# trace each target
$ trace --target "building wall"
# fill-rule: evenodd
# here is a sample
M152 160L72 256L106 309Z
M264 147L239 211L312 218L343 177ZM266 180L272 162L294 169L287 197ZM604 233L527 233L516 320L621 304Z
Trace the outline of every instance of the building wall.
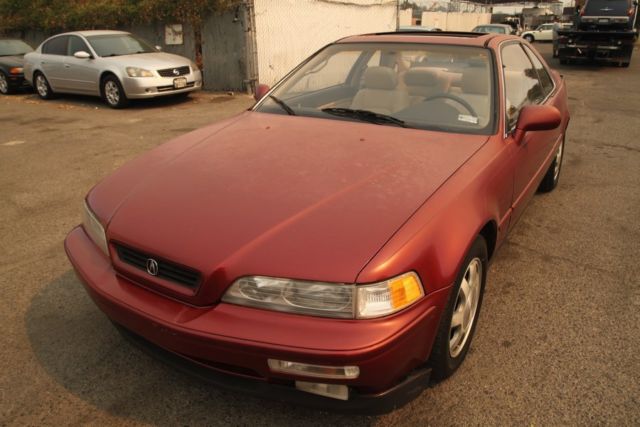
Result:
M471 31L476 25L489 24L491 20L491 13L472 13L450 12L423 12L422 17L422 25L436 27L446 31Z
M413 25L412 15L414 10L410 9L399 10L399 15L398 22L400 27L405 26L409 26Z
M397 15L397 0L254 0L258 71L258 78L261 83L272 85L282 78L285 74L307 57L325 45L340 38L355 34L395 30Z

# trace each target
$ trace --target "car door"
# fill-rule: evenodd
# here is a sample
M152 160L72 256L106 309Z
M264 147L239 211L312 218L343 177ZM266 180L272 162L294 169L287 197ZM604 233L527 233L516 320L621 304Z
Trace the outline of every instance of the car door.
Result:
M90 94L94 95L99 93L99 87L98 83L100 71L97 66L95 57L84 40L81 37L74 35L69 36L67 51L63 65L65 85L70 92L85 94ZM81 51L91 54L91 58L75 58L74 53Z
M526 105L549 103L554 87L553 81L533 52L517 41L503 45L501 52L505 89L506 127L507 141L515 142L511 137L515 128L520 111ZM531 197L535 194L539 181L543 175L545 163L560 135L561 130L559 128L548 131L533 131L526 134L515 150L514 161L516 166L514 177L513 207L511 226L515 224ZM539 67L546 73L541 79ZM538 69L533 63L538 64Z
M64 35L47 40L41 50L41 54L39 61L36 65L44 74L53 90L58 91L66 89L65 82L65 75L63 63L67 52L67 46L68 36Z
M541 30L539 39L542 40L549 41L547 40L552 40L553 34L553 26L548 24L546 24L541 26Z

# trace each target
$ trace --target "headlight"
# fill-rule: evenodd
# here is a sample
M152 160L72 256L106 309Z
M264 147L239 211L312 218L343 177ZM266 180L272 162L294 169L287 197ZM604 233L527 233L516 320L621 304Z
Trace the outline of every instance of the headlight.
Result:
M136 67L128 67L127 66L126 71L130 78L131 77L153 77L153 73L151 71L144 69Z
M14 67L9 70L10 74L22 74L23 72L23 67Z
M108 249L105 231L103 226L97 219L93 213L90 209L86 201L84 202L83 217L83 226L86 232L96 245L107 255L109 254Z
M352 318L372 318L385 316L406 308L424 296L423 288L417 275L412 272L375 284L360 286L349 284L302 281L255 276L242 278L235 281L222 298L223 302L271 310L326 317L354 319Z

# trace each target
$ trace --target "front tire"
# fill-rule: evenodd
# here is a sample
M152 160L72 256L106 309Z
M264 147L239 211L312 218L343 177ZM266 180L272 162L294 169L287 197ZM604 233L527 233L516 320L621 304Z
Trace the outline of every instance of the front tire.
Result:
M55 95L48 81L45 76L41 72L37 72L34 77L34 84L36 92L41 99L48 100L52 99Z
M551 164L538 188L538 192L545 193L550 192L555 189L558 183L563 159L564 155L564 141L565 143L564 137L558 148L555 155L554 159Z
M533 43L534 41L534 37L532 35L528 34L523 37L523 38L528 41L526 42Z
M450 294L448 303L441 317L438 331L428 363L432 370L432 379L436 381L442 380L452 375L463 362L470 347L479 316L484 290L488 260L488 254L486 242L482 236L478 236L466 256Z
M5 73L1 71L0 72L0 91L3 95L7 95L13 93L13 91L9 83L9 81Z
M121 84L117 77L113 75L107 75L102 81L102 85L101 90L104 100L109 107L116 109L124 108L128 105L129 101Z

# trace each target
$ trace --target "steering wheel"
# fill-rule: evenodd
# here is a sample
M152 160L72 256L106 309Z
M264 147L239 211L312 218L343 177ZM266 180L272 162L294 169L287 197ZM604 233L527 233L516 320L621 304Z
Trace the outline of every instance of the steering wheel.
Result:
M433 100L442 98L449 99L456 102L460 104L467 109L467 110L472 116L477 117L478 115L472 106L465 100L455 95L444 93L438 94L427 98L422 101L424 102L428 102Z

